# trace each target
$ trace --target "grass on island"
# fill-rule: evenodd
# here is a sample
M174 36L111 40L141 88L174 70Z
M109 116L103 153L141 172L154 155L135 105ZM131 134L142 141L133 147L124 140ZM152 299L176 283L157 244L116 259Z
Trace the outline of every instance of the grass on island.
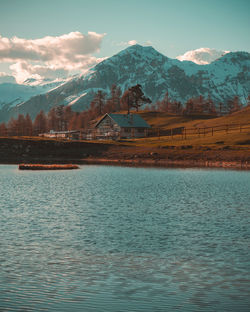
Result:
M75 169L79 169L79 167L78 165L68 164L19 164L18 168L20 169L18 170L61 170L61 169L65 170Z

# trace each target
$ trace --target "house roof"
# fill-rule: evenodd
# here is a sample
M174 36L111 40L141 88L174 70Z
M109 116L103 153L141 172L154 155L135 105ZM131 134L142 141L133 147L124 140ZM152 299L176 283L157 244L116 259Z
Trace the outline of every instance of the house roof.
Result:
M109 114L105 114L99 121L96 125L95 127L107 116L108 116L115 121L114 122L118 124L120 127L127 128L150 128L150 126L148 124L140 115L136 114L115 114L111 113Z

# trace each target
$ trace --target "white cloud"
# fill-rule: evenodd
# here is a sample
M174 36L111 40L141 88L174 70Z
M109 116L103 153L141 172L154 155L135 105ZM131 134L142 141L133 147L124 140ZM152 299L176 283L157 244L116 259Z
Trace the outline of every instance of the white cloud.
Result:
M129 46L134 45L138 43L136 40L131 40L127 41L122 41L118 43L117 43L114 45L121 46Z
M137 44L137 41L135 40L132 40L128 41L129 46L130 45L134 45Z
M83 70L99 62L100 60L91 54L98 52L105 34L98 34L94 32L88 32L87 36L79 32L71 32L71 33L58 36L48 36L38 39L25 39L16 37L8 38L0 36L0 62L16 63L10 66L18 82L21 82L23 78L28 76L31 77L50 77L59 74L59 72L65 74L70 71Z
M197 64L202 65L208 64L214 61L227 53L231 52L229 51L222 51L214 49L206 48L201 48L199 49L188 51L183 55L177 56L176 58L181 61L191 61Z
M41 80L43 78L56 79L59 77L64 77L68 76L69 72L69 71L64 68L56 68L52 66L44 65L34 65L29 63L29 62L24 61L20 61L16 63L15 63L10 66L10 68L12 71L13 76L15 77L17 82L21 83L25 81L25 80L29 78L33 78L37 80Z

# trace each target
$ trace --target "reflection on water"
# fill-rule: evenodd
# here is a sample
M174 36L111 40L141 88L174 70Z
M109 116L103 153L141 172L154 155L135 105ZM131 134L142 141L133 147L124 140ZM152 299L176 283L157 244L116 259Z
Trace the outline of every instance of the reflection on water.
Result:
M168 170L95 166L83 166L81 170L50 172L18 172L15 166L0 166L0 311L128 311L249 311L250 299L250 262L249 258L250 236L249 216L250 212L250 172L207 170Z

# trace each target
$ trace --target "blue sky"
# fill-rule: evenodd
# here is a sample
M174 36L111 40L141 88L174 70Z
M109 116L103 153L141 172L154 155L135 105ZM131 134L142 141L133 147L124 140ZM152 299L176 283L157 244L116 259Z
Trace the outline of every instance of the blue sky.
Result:
M135 0L89 0L73 0L69 1L61 0L45 0L41 1L29 0L0 0L0 36L10 39L14 36L25 39L38 39L47 36L60 36L74 32L79 32L86 36L89 31L102 35L100 41L90 55L100 58L110 56L127 47L129 41L136 40L140 45L149 44L162 53L173 58L184 53L189 50L205 47L214 48L219 50L242 51L250 51L250 1L246 0ZM4 59L0 59L0 71L10 72L9 66L17 61L15 58L12 64L10 59L6 62L6 54ZM36 59L36 64L41 64Z

